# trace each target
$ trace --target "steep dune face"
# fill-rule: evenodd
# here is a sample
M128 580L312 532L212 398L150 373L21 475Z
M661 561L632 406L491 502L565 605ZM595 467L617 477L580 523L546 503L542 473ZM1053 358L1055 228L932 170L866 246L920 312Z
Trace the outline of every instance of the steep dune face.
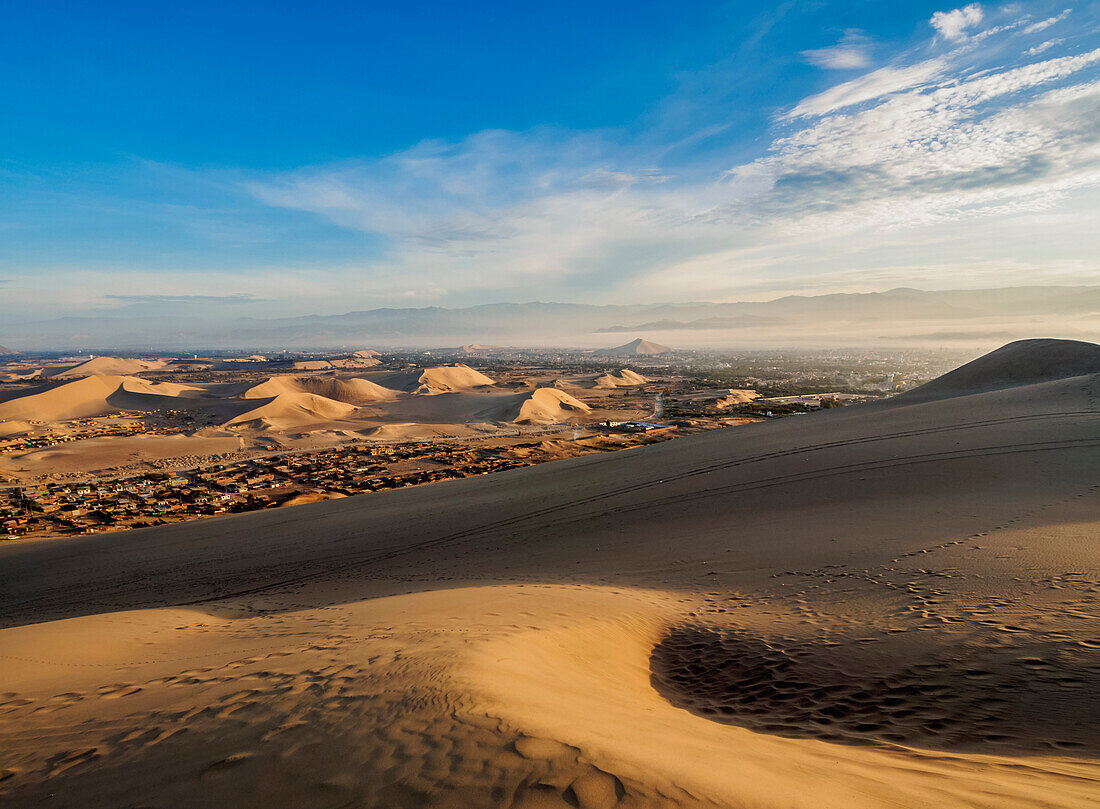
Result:
M575 418L589 412L591 407L560 389L547 387L538 389L523 399L518 412L513 421L518 424L553 424Z
M598 376L595 380L596 387L605 388L627 387L640 385L649 382L649 379L629 369L624 369L617 375L609 373Z
M1100 372L1100 345L1080 341L1051 339L1034 339L1013 342L956 369L914 390L896 397L897 401L909 402L951 397Z
M189 398L202 398L205 394L205 390L197 386L165 382L151 382L138 378L124 378L120 386L120 392L143 395Z
M418 378L419 385L414 389L414 393L430 395L467 390L495 385L495 381L489 377L464 364L457 364L452 366L441 366L426 369Z
M358 406L368 403L393 400L399 392L381 386L366 379L356 378L347 380L325 377L309 377L279 376L270 378L261 384L249 388L242 393L243 398L267 398L287 394L311 394L335 401Z
M328 399L311 393L299 392L288 392L277 395L270 401L231 419L226 426L248 427L258 429L284 430L344 418L355 412L357 408L353 405Z
M170 383L152 383L136 377L104 375L94 375L45 389L39 388L0 404L0 420L33 420L47 422L55 422L106 415L124 410L143 412L171 410L204 410L227 419L241 412L247 405L238 401L208 397L204 389L193 386Z
M384 386L419 395L433 395L474 390L495 385L494 380L465 364L429 367L422 371L404 372L379 377Z
M130 375L163 368L170 363L166 360L146 360L101 356L51 375L55 378L76 378L97 375L111 375L115 376Z
M37 389L27 394L0 404L0 420L14 420L61 421L71 419L92 417L115 412L120 408L108 403L107 399L128 381L125 376L90 376L47 389Z

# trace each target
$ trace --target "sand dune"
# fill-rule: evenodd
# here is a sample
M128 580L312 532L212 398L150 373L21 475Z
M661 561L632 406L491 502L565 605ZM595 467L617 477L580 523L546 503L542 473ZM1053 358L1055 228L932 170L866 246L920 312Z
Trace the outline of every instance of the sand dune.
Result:
M0 438L5 438L14 437L25 434L33 430L34 426L25 421L18 420L0 421Z
M726 395L718 397L715 403L718 408L726 408L750 402L760 397L760 394L756 390L730 389Z
M475 435L482 431L473 426L460 424L453 424L414 422L399 422L384 424L364 429L360 432L366 437L375 440L388 442L401 441L423 441L444 438L466 437Z
M426 369L418 378L419 385L412 392L429 395L491 386L496 383L489 377L464 364L457 364L452 366L440 366Z
M463 363L445 366L436 366L419 371L405 372L379 376L379 383L383 386L420 395L433 395L471 390L494 385L494 380Z
M36 388L16 398L0 403L0 420L6 421L15 419L45 421L58 421L95 416L116 412L118 408L108 403L107 398L120 389L127 378L120 376L90 376L56 386L47 386Z
M0 373L0 381L9 382L25 381L34 379L42 374L43 368L38 367L36 368L27 368L19 371Z
M304 492L295 495L278 504L282 507L289 507L325 501L331 499L340 499L346 496L342 494L333 492Z
M235 413L241 409L230 402L221 402L205 398L203 389L193 386L168 383L152 383L135 377L104 375L94 375L57 385L37 387L0 404L0 420L6 421L16 419L54 422L99 416L126 410L150 412L157 410L205 409L214 412Z
M345 380L329 377L308 377L278 376L270 378L261 384L247 388L241 395L246 398L267 398L289 393L294 394L309 393L346 404L359 405L375 402L392 400L398 395L396 391L381 386L366 379L356 378Z
M565 392L554 388L541 388L515 393L498 392L495 388L487 390L484 386L461 392L442 392L434 394L409 396L394 402L383 404L374 410L375 417L401 421L411 420L423 423L480 424L488 425L507 423L530 424L549 424L576 418L590 412L589 406Z
M895 401L906 402L962 395L1084 374L1100 372L1100 345L1072 340L1037 339L1014 342L983 356L899 397Z
M227 426L240 426L268 430L284 430L322 422L337 420L351 415L357 408L353 405L326 398L312 393L298 392L289 392L279 394L269 401L237 416L227 422Z
M119 376L130 375L163 368L170 363L166 360L143 360L104 356L99 356L62 371L49 374L52 378L75 378L99 375Z
M1085 361L1053 371L1041 362L1034 377L981 393L847 408L704 433L625 452L602 453L473 478L220 519L59 541L0 544L0 654L5 663L0 725L4 806L199 806L604 807L712 806L800 809L1051 809L1086 809L1100 802L1100 659L1097 654L1100 377Z
M671 348L641 338L637 338L629 343L611 348L599 349L593 352L596 356L626 356L657 355L672 352Z
M342 370L371 368L381 364L381 360L373 357L350 357L352 358L335 359L331 360L330 364L333 368Z
M165 382L151 382L138 378L126 377L121 380L119 392L143 395L191 398L199 398L205 395L204 389L198 386Z
M0 470L10 474L19 473L36 476L58 473L100 472L114 468L124 468L152 461L174 458L194 458L197 464L198 459L242 449L245 444L240 436L221 431L217 433L205 432L193 435L157 435L113 436L70 442L18 454L0 456Z
M553 424L573 418L590 411L590 407L567 393L555 388L538 388L531 395L523 398L519 411L512 420L520 424Z
M419 422L429 426L426 435L435 435L440 425L507 423L550 424L588 413L590 407L567 393L551 389L530 391L518 394L497 390L492 379L465 365L435 367L413 372L380 374L371 379L328 376L273 376L258 384L242 383L191 385L149 381L134 377L96 375L69 382L12 392L8 401L0 401L0 421L58 422L128 411L150 414L191 411L201 423L277 431L356 417L360 423L347 428L354 432L374 428L380 422L406 423Z
M634 386L645 384L651 380L629 369L622 369L618 375L607 373L596 377L595 382L596 387L605 388L610 388Z

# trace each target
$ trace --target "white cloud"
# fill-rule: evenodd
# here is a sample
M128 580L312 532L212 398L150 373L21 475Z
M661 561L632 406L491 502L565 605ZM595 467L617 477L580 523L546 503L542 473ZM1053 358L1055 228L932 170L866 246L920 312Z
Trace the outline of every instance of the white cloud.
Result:
M912 65L900 67L890 66L884 67L860 77L835 86L823 92L805 99L793 108L785 117L794 118L817 116L867 102L924 84L942 75L946 67L946 62L938 57Z
M411 289L426 300L434 290L447 290L451 301L488 292L509 297L613 296L618 299L734 297L740 289L791 289L852 282L857 270L874 268L925 265L1007 267L1005 283L1026 282L1028 270L1047 259L1067 277L1085 272L1074 260L1100 247L1096 207L1100 182L1100 49L1019 66L977 62L974 49L959 48L946 55L882 68L803 100L777 122L781 128L765 155L720 172L685 177L655 168L661 155L613 133L581 134L557 130L480 133L455 143L428 142L380 160L317 167L252 182L251 191L267 204L311 212L343 226L384 234L391 246L384 259L348 270L360 294L384 295Z
M1059 14L1031 24L1024 28L1024 33L1029 34L1043 31L1064 19L1070 14L1072 10L1067 8Z
M964 38L967 30L979 24L983 18L983 11L980 5L975 2L964 7L945 12L935 12L930 20L930 24L935 28L940 35L949 40L958 40Z
M1028 56L1033 56L1038 55L1062 43L1062 39L1052 39L1035 46L1030 47L1025 53Z
M871 61L869 40L857 30L849 30L836 45L824 48L803 51L802 55L809 63L824 69L856 69L868 66Z

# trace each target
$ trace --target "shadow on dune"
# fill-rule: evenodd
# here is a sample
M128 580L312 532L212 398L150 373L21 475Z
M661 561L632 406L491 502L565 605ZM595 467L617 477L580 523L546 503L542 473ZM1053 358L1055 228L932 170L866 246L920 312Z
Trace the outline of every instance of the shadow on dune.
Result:
M916 655L876 654L873 647L818 640L787 646L735 631L698 625L683 625L670 629L651 652L651 684L669 703L711 720L778 736L859 745L891 744L962 752L1093 755L1100 753L1100 711L1094 696L1100 686L1100 671L1094 651L1052 643L1000 648L941 648ZM898 666L917 657L921 662Z

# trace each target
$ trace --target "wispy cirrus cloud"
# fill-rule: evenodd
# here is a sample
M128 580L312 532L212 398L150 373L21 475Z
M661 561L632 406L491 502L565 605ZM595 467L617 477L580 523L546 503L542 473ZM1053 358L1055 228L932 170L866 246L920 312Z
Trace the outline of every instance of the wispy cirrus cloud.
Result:
M1026 33L1024 19L970 5L932 16L928 39L884 64L777 111L766 154L709 171L663 164L663 145L645 136L543 129L524 133L488 131L454 142L428 142L379 160L314 167L250 182L249 191L266 204L309 212L342 226L382 234L389 241L385 257L356 271L364 290L392 287L554 296L556 290L632 298L732 296L745 289L850 288L857 266L871 280L876 267L977 264L1006 268L1004 282L1024 282L1045 257L1051 276L1087 278L1079 253L1093 207L1080 204L1100 192L1100 48L1062 55L1033 37L1050 25ZM707 153L698 158L701 166L720 165L721 154ZM919 271L899 282L920 284Z
M263 302L269 300L247 293L238 293L226 295L179 295L149 294L129 295L107 294L103 296L104 300L133 304L243 304Z
M860 30L852 29L847 31L838 43L829 47L803 51L802 55L809 63L824 69L841 70L848 70L864 68L871 64L871 42Z
M1070 15L1072 9L1067 8L1058 14L1028 25L1023 29L1025 33L1030 34L1040 32L1050 27L1063 20Z

